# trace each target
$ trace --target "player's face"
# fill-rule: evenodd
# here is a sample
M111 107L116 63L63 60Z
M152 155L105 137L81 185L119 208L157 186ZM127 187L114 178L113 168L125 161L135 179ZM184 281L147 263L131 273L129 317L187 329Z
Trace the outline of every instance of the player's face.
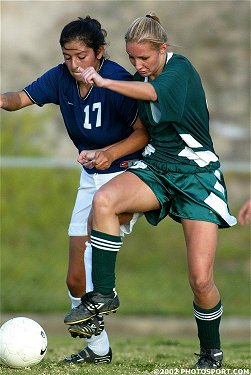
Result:
M162 71L165 63L166 56L167 44L163 44L157 51L150 42L141 43L131 42L126 43L126 50L128 54L130 61L142 77L149 77L152 79L156 78Z
M71 41L67 43L62 48L65 63L71 75L78 81L81 77L78 71L78 67L85 69L88 67L94 67L97 71L100 65L100 60L103 55L103 47L101 47L99 52L96 57L93 49L86 46L83 42L77 41Z

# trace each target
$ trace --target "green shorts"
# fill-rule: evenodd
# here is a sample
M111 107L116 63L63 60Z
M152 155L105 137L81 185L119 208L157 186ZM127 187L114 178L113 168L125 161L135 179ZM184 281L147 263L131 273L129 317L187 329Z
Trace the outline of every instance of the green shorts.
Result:
M228 207L227 198L227 192L223 176L220 170L209 171L191 174L189 173L164 172L146 164L142 161L138 161L132 166L128 170L136 175L150 187L156 196L160 204L160 209L152 211L145 212L145 216L148 222L153 225L157 225L160 221L168 215L178 223L183 219L197 220L215 223L221 228L226 228L235 225L237 221L231 214Z

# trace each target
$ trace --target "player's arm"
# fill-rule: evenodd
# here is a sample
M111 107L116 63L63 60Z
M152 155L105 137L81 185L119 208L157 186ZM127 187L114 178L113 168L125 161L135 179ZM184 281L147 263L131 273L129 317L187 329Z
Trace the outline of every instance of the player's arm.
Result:
M103 79L103 83L101 87L112 90L113 91L131 98L142 100L152 101L156 101L157 100L157 96L156 92L154 88L151 84L147 82L129 81L123 81L107 79Z
M110 167L111 163L115 160L135 152L145 147L149 140L149 136L147 131L143 124L138 117L133 126L134 130L132 134L123 140L107 147L105 150L95 152L95 167L100 170L104 170Z
M32 101L24 91L19 91L21 92L8 92L0 95L0 107L8 111L15 111L25 107L33 104L33 102Z
M81 152L78 158L78 162L84 166L88 168L92 168L95 166L97 169L102 170L109 168L113 161L127 155L135 152L145 147L149 140L149 136L147 131L145 127L138 117L133 126L134 131L131 135L124 139L111 145L105 147L99 150L93 150L87 151L85 150Z
M132 134L123 140L107 147L104 151L110 152L109 153L113 161L117 159L127 155L135 152L145 147L149 141L149 135L145 127L141 121L138 117L133 126L134 132L133 130Z
M83 69L79 67L83 81L83 82L91 84L100 87L104 88L109 89L118 93L135 99L153 101L157 101L157 94L154 88L150 83L146 82L139 82L114 80L108 79L101 77L96 70L92 67L86 68L88 69Z

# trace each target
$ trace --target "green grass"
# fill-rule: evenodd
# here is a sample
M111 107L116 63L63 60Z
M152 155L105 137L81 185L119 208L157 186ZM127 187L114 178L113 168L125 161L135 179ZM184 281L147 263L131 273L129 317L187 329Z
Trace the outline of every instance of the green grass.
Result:
M173 340L163 337L115 337L111 338L111 345L113 349L113 363L108 365L65 365L60 362L64 356L76 352L80 350L80 342L78 339L74 340L69 337L52 335L49 339L48 351L42 362L34 367L26 369L17 369L17 370L0 367L0 373L4 375L14 374L23 375L68 375L87 374L94 375L98 374L109 375L113 374L120 375L147 374L154 374L154 369L169 369L168 374L181 374L182 369L191 369L195 363L196 359L193 352L198 352L197 342L190 339L183 339ZM249 342L237 339L225 341L224 350L224 368L229 369L244 369L247 371L238 374L247 375L250 369L250 351Z
M74 202L79 179L79 169L43 169L37 168L7 169L2 168L1 175L1 312L42 312L47 313L59 311L66 312L69 308L69 301L65 282L68 259L68 241L67 230ZM132 235L126 237L117 262L117 289L120 295L121 303L120 314L171 315L190 315L192 310L192 295L188 284L185 247L181 226L170 219L163 220L156 228L151 226L142 217L135 227ZM225 314L247 316L250 312L250 228L237 225L232 228L219 231L219 242L215 270L215 277L222 294ZM234 206L234 215L238 211ZM246 184L250 177L246 176Z
M2 169L1 182L1 311L11 313L59 312L63 316L69 309L69 303L65 281L68 257L68 242L67 229L74 201L79 178L79 170L47 169ZM117 286L122 304L118 314L192 316L192 297L187 279L185 247L181 226L169 219L164 220L158 227L152 227L142 218L136 225L132 235L127 237L118 257L117 268ZM17 370L0 367L0 374L63 375L91 374L112 375L153 374L154 369L176 369L191 368L197 358L192 354L198 351L197 339L177 339L164 336L138 337L123 337L115 336L110 338L114 357L112 365L92 366L66 366L58 363L63 357L81 349L80 341L71 339L68 335L56 335L47 333L49 346L44 360L38 365L29 369ZM215 277L222 294L224 305L224 316L248 316L250 312L250 232L249 228L237 225L231 229L219 231L219 240L215 271ZM224 367L230 369L241 368L245 369L250 368L250 347L248 341L238 337L234 340L224 340ZM238 206L233 210L236 215Z
M7 111L1 111L1 131L0 144L1 154L5 156L12 156L16 157L16 155L23 156L47 156L51 155L55 156L55 149L60 142L60 139L67 138L67 132L63 124L63 121L57 107L53 105L47 105L42 109L36 106L24 108L20 111L9 112Z

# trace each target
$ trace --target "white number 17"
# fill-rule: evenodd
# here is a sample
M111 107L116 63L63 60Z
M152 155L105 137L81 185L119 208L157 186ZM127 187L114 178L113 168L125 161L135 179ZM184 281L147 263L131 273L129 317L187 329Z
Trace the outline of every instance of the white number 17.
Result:
M92 111L97 111L97 114L95 127L100 127L101 125L101 102L97 102L92 105ZM90 122L90 107L91 106L87 105L84 110L85 114L84 128L88 129L92 129L92 125Z

